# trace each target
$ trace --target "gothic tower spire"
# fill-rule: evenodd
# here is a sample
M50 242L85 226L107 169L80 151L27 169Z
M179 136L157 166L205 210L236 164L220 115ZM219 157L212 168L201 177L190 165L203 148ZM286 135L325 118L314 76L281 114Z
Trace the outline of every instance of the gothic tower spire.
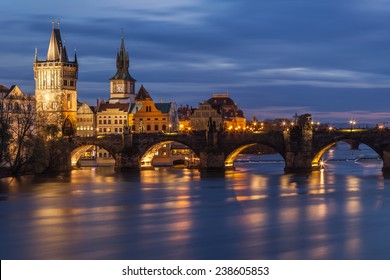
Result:
M128 52L125 47L124 36L123 31L122 33L121 44L116 56L116 66L117 70L115 75L110 79L110 96L109 103L118 103L134 102L135 92L135 84L136 80L130 75L129 70L130 63L129 56Z
M54 19L52 22L52 30L46 60L42 61L38 60L38 52L35 53L34 66L35 90L37 115L42 124L36 124L40 127L53 124L57 126L64 136L69 136L74 134L76 130L77 112L77 90L78 68L77 58L75 55L75 61L69 61L66 49L62 40L59 28L60 22L58 21L58 26L56 29Z

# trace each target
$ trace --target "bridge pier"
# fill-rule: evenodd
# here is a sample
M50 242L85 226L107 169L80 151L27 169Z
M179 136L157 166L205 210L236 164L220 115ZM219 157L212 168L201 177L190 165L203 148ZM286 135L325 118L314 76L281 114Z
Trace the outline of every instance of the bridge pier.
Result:
M284 169L286 173L294 173L309 172L313 171L313 168L311 158L311 153L304 153L288 152L287 151L285 160L286 162L285 169Z
M202 171L224 171L225 169L225 157L223 152L216 150L214 151L204 151L200 153L200 163L199 170Z
M388 175L390 175L390 151L384 150L382 154L382 158L383 162L382 172Z
M115 170L140 170L141 168L139 161L139 157L140 156L136 155L121 153L117 153L115 157Z
M313 133L312 120L309 114L304 115L300 116L296 125L290 129L286 129L283 134L284 138L285 146L285 159L286 163L285 168L285 172L289 173L306 172L311 172L313 168L312 165L312 145Z

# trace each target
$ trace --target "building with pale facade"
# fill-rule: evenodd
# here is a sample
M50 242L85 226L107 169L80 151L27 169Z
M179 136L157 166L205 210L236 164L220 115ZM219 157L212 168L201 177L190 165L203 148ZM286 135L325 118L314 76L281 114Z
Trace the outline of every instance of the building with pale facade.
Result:
M97 112L97 135L112 134L121 134L124 132L124 128L128 126L128 115L130 104L128 103L118 103L114 104L106 103L102 102L99 106Z
M228 94L214 94L211 98L204 102L199 104L198 108L194 110L194 111L190 117L190 125L191 129L196 130L204 130L208 129L209 119L215 124L216 128L220 130L237 131L241 131L246 129L246 120L244 116L243 111L239 109L235 102L230 98Z
M96 111L95 113L96 108L94 106L90 106L85 102L83 102L79 107L77 111L77 136L84 137L89 137L96 136L97 133L96 128Z

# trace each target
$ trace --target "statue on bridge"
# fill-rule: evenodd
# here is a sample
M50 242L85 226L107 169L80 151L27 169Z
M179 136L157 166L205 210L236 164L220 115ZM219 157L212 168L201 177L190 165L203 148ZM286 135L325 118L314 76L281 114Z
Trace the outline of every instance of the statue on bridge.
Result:
M209 117L208 124L207 123L208 131L209 132L215 132L217 131L216 126L216 122L211 119L213 118Z

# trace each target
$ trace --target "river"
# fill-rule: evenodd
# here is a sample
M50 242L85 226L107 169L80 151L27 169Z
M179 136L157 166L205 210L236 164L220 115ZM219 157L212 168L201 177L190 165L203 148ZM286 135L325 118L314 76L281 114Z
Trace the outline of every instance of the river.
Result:
M115 172L112 167L85 168L54 176L28 176L0 179L0 259L390 259L390 242L386 240L390 234L390 180L383 177L381 170L382 162L375 159L375 153L366 147L353 152L343 143L325 153L326 169L308 174L284 174L282 159L278 155L240 156L236 162L236 170L223 173L201 173L196 170L176 169L162 169L122 173Z

